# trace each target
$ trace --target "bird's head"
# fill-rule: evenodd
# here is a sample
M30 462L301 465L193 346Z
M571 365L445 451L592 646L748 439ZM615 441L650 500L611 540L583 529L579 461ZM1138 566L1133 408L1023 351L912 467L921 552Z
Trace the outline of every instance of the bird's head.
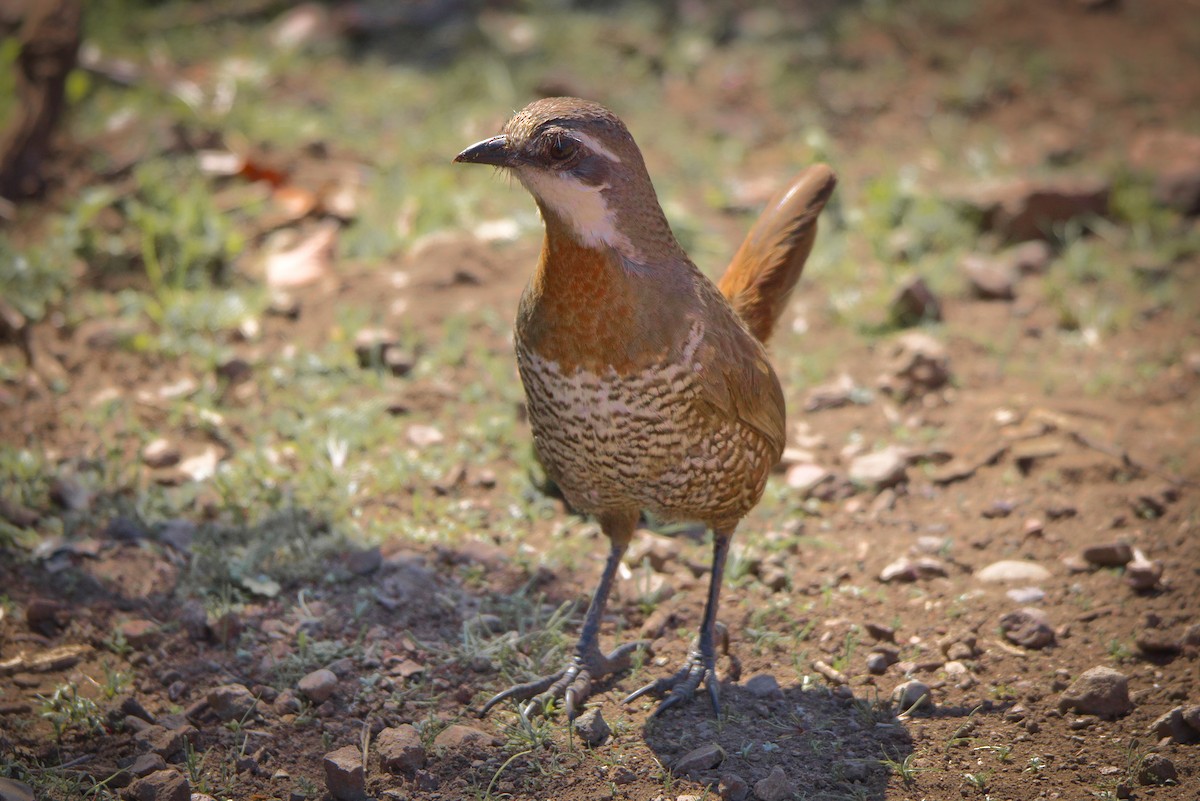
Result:
M623 122L601 105L576 98L558 97L538 100L511 117L500 134L474 144L456 156L455 162L486 164L508 169L527 189L539 204L548 229L557 226L587 247L612 247L629 261L644 264L658 256L657 249L675 245L637 146Z

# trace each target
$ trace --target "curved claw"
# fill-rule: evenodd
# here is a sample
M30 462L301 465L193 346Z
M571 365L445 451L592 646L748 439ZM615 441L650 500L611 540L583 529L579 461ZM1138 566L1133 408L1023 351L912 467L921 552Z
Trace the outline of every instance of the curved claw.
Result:
M528 682L513 686L495 695L484 705L479 714L480 719L485 717L494 706L510 698L515 698L524 701L539 695L549 688L566 673L566 668L557 673Z
M683 667L671 676L658 679L643 686L625 698L623 703L629 703L649 694L658 695L668 693L650 717L657 717L667 710L692 699L697 688L703 682L707 689L715 714L720 716L719 686L712 660L697 652L693 652Z
M527 719L532 715L545 715L553 702L561 698L569 720L573 720L582 709L583 704L590 695L595 681L609 674L627 669L632 661L632 653L648 645L647 641L635 641L617 647L607 655L596 653L589 658L576 655L568 666L554 674L514 686L492 697L479 713L482 718L497 704L512 698L526 702L520 706L520 714Z

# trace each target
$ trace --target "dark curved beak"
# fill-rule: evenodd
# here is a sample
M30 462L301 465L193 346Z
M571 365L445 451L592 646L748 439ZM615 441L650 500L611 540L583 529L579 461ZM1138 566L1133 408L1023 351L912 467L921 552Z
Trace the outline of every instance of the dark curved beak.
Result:
M484 164L502 167L510 167L516 165L516 155L510 146L506 135L501 134L479 142L465 149L454 158L455 163L467 163Z

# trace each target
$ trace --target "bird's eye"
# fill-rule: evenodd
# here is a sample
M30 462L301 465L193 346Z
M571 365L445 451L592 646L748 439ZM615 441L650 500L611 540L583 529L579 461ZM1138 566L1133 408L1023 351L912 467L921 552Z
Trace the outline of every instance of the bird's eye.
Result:
M579 144L573 139L566 137L557 137L551 141L548 150L548 155L554 160L560 162L568 159L575 154Z

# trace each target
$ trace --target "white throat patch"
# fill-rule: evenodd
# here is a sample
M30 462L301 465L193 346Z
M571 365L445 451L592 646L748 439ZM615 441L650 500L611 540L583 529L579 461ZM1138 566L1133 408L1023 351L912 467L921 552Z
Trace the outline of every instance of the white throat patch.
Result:
M616 250L627 259L637 262L644 261L627 236L617 230L615 212L609 208L604 193L610 184L588 185L568 174L553 173L537 168L517 169L517 175L526 188L573 229L581 242L590 247L608 246Z

